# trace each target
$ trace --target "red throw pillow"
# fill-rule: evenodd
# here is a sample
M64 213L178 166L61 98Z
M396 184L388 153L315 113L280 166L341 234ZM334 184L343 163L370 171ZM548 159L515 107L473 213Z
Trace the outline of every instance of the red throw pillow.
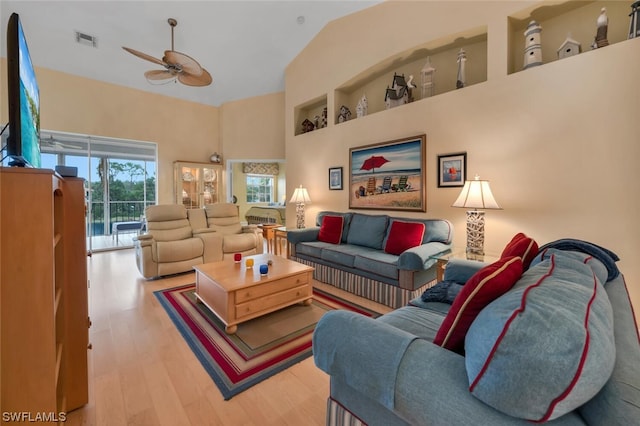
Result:
M438 331L433 342L438 345L455 352L463 354L464 350L464 342L466 334L473 321L483 308L509 290L513 286L523 273L523 263L520 257L515 256L502 259L483 268L472 276L460 290Z
M399 255L406 250L410 248L415 247L421 244L424 234L426 228L424 223L416 222L411 222L393 221L390 230L384 251L390 254Z
M520 257L523 262L523 270L527 270L532 261L538 253L538 245L532 238L528 237L523 233L517 233L506 246L501 254L501 258L516 256Z
M318 236L318 240L324 242L335 244L340 244L342 235L344 219L342 216L335 216L325 215L322 219L320 230Z

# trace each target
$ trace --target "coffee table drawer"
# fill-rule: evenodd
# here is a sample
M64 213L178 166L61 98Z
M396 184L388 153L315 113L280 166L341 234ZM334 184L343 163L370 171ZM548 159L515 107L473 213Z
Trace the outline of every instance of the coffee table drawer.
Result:
M271 283L249 287L241 290L237 290L235 294L235 302L238 304L245 302L271 294L276 293L305 284L309 283L309 273L303 273L305 274L300 274L278 280Z
M260 312L268 310L269 312L291 305L297 301L301 301L311 297L311 286L307 285L303 285L298 287L293 288L278 293L267 295L261 298L252 300L248 302L236 305L236 319L241 319L248 316L254 316Z

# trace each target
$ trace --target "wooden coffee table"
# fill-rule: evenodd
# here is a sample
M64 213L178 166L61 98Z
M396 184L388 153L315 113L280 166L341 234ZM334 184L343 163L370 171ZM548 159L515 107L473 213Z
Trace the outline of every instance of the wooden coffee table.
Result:
M312 294L312 273L314 268L271 254L263 254L245 257L237 264L232 260L227 260L195 266L196 276L196 297L225 323L227 334L235 334L238 324L297 303L311 304ZM262 277L259 270L261 264L266 264L271 259L272 264L267 275ZM247 258L254 258L254 266L249 268L244 265Z

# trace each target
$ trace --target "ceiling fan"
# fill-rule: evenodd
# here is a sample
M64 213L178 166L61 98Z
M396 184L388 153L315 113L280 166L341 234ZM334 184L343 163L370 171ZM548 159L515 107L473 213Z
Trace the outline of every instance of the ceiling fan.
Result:
M211 84L213 80L210 74L194 59L187 55L174 50L174 29L177 24L177 20L169 17L168 22L171 27L171 50L165 50L162 60L156 58L136 50L123 46L123 49L134 55L164 67L164 70L151 70L144 73L147 80L153 84L162 84L175 80L189 86L206 86Z

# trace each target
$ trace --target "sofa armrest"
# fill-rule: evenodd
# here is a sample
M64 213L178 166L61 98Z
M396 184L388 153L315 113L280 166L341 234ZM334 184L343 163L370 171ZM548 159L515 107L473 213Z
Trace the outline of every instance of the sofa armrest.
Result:
M494 425L515 424L531 424L526 421L502 414L476 398L469 392L464 357L390 325L353 312L343 311L330 311L320 319L313 336L314 360L317 366L331 376L333 380L347 385L352 389L392 411L411 424L447 425L456 424L490 424Z
M487 263L478 261L463 259L450 259L447 263L444 272L443 280L448 281L453 281L462 284L466 283L474 274L487 265Z
M243 225L242 228L242 232L245 233L258 233L258 232L262 233L262 231L258 226L257 224L249 224L247 225Z
M152 234L142 234L134 237L133 236L134 245L141 247L149 246L153 244L154 240L154 239Z
M314 360L317 366L330 375L348 384L355 389L359 389L368 396L389 409L393 409L395 385L398 366L407 347L417 337L394 327L359 314L347 311L336 310L325 313L316 326L312 341Z
M302 242L308 242L317 240L320 228L318 227L313 227L309 228L297 229L288 230L287 234L287 238L288 242L294 244Z
M405 270L424 270L428 269L436 263L434 256L446 250L450 249L451 245L438 242L432 242L411 248L401 253L398 259L398 268Z
M470 424L485 425L531 425L530 422L501 413L473 396L468 390L469 386L464 357L423 339L416 339L406 350L396 376L395 399L394 411L411 424L426 424L437 426ZM560 424L583 424L579 418L567 416Z

